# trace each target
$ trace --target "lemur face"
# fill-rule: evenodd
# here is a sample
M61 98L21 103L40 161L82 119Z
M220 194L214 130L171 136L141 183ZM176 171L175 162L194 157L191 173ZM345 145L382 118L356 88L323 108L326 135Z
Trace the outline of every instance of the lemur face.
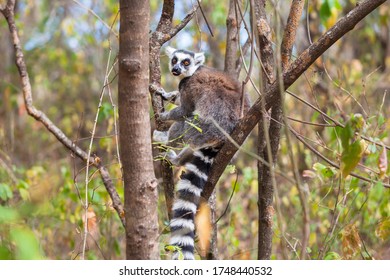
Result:
M196 70L204 63L205 58L203 53L195 53L190 51L182 50L177 50L173 48L168 46L165 51L169 58L170 59L169 68L172 74L176 76L188 77L193 75Z

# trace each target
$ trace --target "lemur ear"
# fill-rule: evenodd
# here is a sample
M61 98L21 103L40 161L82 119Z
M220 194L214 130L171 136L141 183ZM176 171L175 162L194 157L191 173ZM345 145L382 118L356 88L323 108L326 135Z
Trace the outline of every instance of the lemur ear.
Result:
M168 54L168 57L171 57L172 55L176 50L175 48L168 46L165 48L165 52L167 56Z
M194 57L195 63L195 65L202 65L205 61L205 57L203 52L199 53L195 53Z

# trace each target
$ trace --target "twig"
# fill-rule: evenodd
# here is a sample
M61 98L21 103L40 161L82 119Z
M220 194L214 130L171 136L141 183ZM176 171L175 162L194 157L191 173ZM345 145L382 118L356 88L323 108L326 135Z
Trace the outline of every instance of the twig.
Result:
M82 259L84 259L88 233L88 215L89 199L88 194L89 194L88 190L88 186L90 181L89 176L89 168L90 164L88 162L86 166L85 187L85 197L84 208L85 212L84 219L85 219L84 224L84 237L83 242ZM93 125L88 151L88 158L90 158L91 157L92 149L94 138L96 131L100 109L102 105L104 94L105 96L105 90L106 86L104 85L101 92L97 111L96 112L95 119ZM109 65L110 60L111 56L111 51L110 49L106 67L106 71L104 80L104 84L106 83L110 74Z
M297 29L298 27L299 21L301 17L305 2L302 0L293 0L291 6L290 11L285 29L281 47L282 63L282 68L284 71L288 68L290 61L292 53L293 46L295 41Z
M313 43L311 38L310 27L309 29L310 25L309 10L309 0L306 0L306 6L307 4L306 11L306 29L309 42L311 44Z
M204 13L201 5L200 0L197 0L198 5L199 9L200 10L203 17L207 26L211 36L214 37L214 35L210 26L206 17Z
M13 184L17 185L18 184L18 180L15 175L11 168L8 165L1 157L0 160L0 165L7 173L9 177L13 183Z
M98 15L91 9L86 6L78 1L76 0L71 0L74 2L84 9L86 10L98 19L104 26L118 38L119 38L118 32L117 34L112 28L112 25L111 27Z
M186 26L191 20L194 16L196 12L199 7L199 5L194 5L194 6L182 20L181 22L170 30L167 35L170 36L163 39L162 42L166 42L172 38ZM201 0L198 1L201 2Z
M326 113L322 111L317 107L313 105L307 101L303 99L296 94L290 91L291 90L287 90L285 91L296 99L305 104L311 108L319 113L327 119L328 119L334 123L334 124L338 126L343 127L343 123L342 125L340 122L326 114Z
M281 53L281 68L278 72L285 72L289 66L298 26L302 13L304 5L304 0L293 0L291 6L287 23L282 41L280 55ZM296 159L293 153L292 144L289 130L285 130L286 139L290 158L292 165L294 177L297 184L298 194L302 209L302 219L303 223L302 230L302 234L300 259L306 259L306 249L308 242L310 231L309 223L310 223L309 211L305 195L303 189ZM282 116L285 126L288 127L287 117L283 114ZM283 86L282 85L280 94L282 99L284 100ZM285 111L284 104L282 101L281 106L284 112ZM279 82L283 85L283 81Z
M286 118L292 121L297 122L304 124L315 126L324 127L336 127L336 125L334 124L320 123L316 123L300 120L292 117L288 117Z
M230 203L232 199L235 192L236 187L238 179L239 174L238 173L237 171L235 182L233 188L233 189L227 203L225 208L221 215L219 217L215 222L216 225L222 217L226 214L228 209L230 205Z
M335 86L345 93L354 100L356 104L360 107L365 116L368 116L368 114L360 103L349 91L342 87L340 83L335 82L328 72L325 64L323 64L323 67L324 71L329 79L333 84Z

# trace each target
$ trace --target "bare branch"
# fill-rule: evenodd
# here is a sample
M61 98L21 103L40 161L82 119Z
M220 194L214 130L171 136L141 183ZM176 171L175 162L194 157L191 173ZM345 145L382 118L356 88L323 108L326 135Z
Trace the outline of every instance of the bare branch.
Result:
M274 56L272 47L271 34L271 29L268 22L265 10L265 0L257 1L253 3L253 7L256 20L255 24L256 28L257 35L256 37L259 45L260 53L260 60L262 65L263 71L261 82L265 85L264 89L274 82Z
M226 49L225 58L224 71L237 78L239 74L236 70L236 66L239 34L240 23L239 23L236 12L236 6L235 4L236 0L229 0L229 6L228 15L226 21L227 30L226 35Z
M301 17L304 6L305 0L293 0L291 6L289 15L281 47L282 63L282 68L284 71L288 67L291 57L293 47L295 40L298 25L300 17Z
M111 27L97 14L91 9L86 6L78 1L79 0L71 0L74 2L80 6L80 7L84 9L88 12L90 13L98 19L104 26L118 38L119 38L119 34L112 29L112 25Z
M171 39L172 38L186 26L191 20L194 16L199 7L198 3L197 5L196 3L191 10L188 13L182 20L180 23L173 28L171 30L169 33L169 38L166 39L164 43ZM201 2L200 0L199 2Z

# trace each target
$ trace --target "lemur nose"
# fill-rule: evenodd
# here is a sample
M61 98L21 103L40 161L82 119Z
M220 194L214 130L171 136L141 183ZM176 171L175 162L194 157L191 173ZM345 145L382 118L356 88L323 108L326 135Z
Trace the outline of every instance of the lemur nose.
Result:
M181 70L180 66L176 65L172 68L172 71L171 71L173 75L178 76L181 74Z

